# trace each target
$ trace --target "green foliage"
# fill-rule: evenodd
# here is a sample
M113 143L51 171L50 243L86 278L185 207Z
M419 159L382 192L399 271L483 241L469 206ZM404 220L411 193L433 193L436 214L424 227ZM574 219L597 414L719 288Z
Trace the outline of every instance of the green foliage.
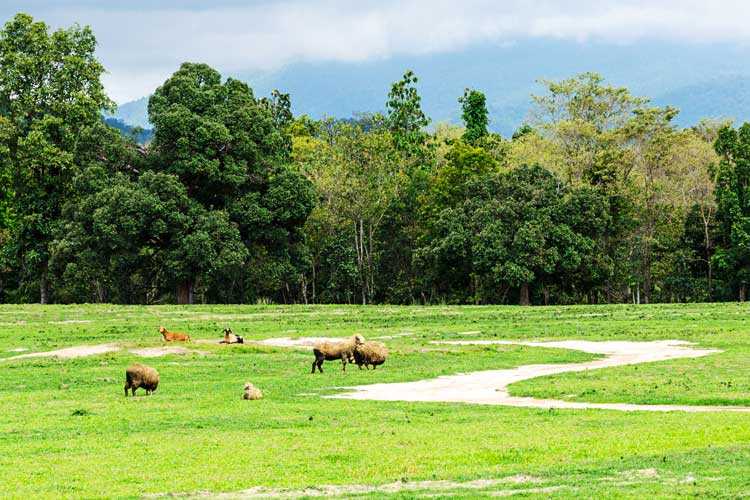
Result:
M407 71L401 80L392 84L386 104L388 112L388 123L393 136L394 143L399 150L412 154L416 154L424 143L425 135L422 129L430 123L430 119L425 115L421 108L421 98L418 93L416 87L418 79L412 71Z
M40 293L37 297L45 304L49 299L49 245L60 217L64 200L71 196L71 181L79 167L78 156L84 153L79 140L84 130L100 120L101 111L113 105L104 92L100 79L104 69L94 55L96 40L90 28L77 26L50 32L46 24L34 21L30 15L19 14L6 24L0 35L0 139L3 143L0 147L4 200L0 208L4 228L11 227L12 242L7 247L21 270L20 280L39 283Z
M466 127L462 139L469 143L473 143L487 136L488 134L487 127L489 123L488 112L486 105L486 96L481 92L466 88L463 97L458 99L462 106L462 118Z
M720 128L715 144L715 148L721 159L718 166L716 194L720 224L720 246L714 258L717 267L732 279L733 284L739 291L740 299L744 300L745 289L750 279L750 124L745 123L738 130L728 127Z

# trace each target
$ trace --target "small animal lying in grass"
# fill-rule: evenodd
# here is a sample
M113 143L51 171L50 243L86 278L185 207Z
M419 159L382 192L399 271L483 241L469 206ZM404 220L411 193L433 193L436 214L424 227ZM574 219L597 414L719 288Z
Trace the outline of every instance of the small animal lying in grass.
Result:
M386 346L381 343L368 341L363 344L356 346L353 352L354 360L360 370L363 364L369 371L369 365L372 365L373 369L375 369L377 365L380 365L384 363L387 357L388 353Z
M346 340L337 342L321 342L314 344L313 351L315 359L312 364L312 373L315 373L316 365L321 374L323 361L331 361L341 359L342 363L342 371L345 371L346 363L352 361L356 345L365 344L364 336L357 334Z
M126 370L126 382L124 387L125 395L127 398L129 388L132 392L135 397L136 389L141 388L145 389L147 396L151 394L157 389L159 382L159 374L154 368L140 364L132 364Z
M186 334L175 332L171 332L167 330L164 326L160 326L159 331L163 337L163 341L169 342L174 341L181 341L190 342L191 338Z
M224 328L224 339L218 343L234 344L232 343L244 344L244 340L241 336L233 334L230 328Z
M262 392L251 383L247 382L244 387L244 392L243 399L248 400L257 400L262 398Z

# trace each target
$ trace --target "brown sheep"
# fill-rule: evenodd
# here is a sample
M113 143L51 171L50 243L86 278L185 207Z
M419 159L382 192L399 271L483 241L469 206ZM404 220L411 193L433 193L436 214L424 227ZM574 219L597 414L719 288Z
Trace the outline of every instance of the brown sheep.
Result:
M163 337L163 341L169 342L174 341L181 341L190 342L191 338L186 334L175 332L171 332L167 330L164 326L160 326L159 331Z
M368 341L363 344L356 346L353 355L356 363L360 370L363 364L369 371L369 365L372 365L374 369L385 362L388 354L387 347L381 343Z
M136 390L138 387L145 389L148 396L156 390L159 383L159 374L155 369L145 365L139 364L132 364L126 370L126 382L124 387L125 395L127 398L129 388L132 390L132 395L135 396Z
M320 342L313 345L313 352L315 356L315 360L312 364L312 373L315 373L316 365L321 374L323 361L331 361L341 359L342 363L342 371L345 371L346 364L352 360L354 350L356 346L365 342L364 336L357 334L346 340L337 342Z
M263 397L262 392L251 383L247 382L244 387L244 391L243 400L258 400Z

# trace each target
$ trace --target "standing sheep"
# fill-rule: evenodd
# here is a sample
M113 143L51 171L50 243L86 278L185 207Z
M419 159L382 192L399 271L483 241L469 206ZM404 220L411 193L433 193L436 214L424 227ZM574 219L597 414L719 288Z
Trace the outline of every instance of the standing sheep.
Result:
M386 346L382 343L368 341L363 344L356 346L353 353L355 361L360 370L363 364L369 371L369 365L372 365L374 370L378 364L379 365L383 364L387 358L388 352Z
M145 389L148 396L156 390L159 383L159 374L154 368L140 364L132 364L126 370L126 382L124 387L125 395L127 398L129 388L132 390L132 395L135 396L136 391L139 387Z
M342 363L342 371L345 371L346 364L353 359L354 351L356 346L365 343L364 336L357 334L346 340L338 342L324 342L316 343L313 348L313 352L315 356L315 360L312 364L312 373L315 373L316 365L321 374L323 361L331 361L341 359Z

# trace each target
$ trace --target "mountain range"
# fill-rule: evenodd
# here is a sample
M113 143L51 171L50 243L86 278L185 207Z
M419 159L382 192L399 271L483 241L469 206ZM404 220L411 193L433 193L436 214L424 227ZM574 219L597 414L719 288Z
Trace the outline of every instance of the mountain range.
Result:
M600 73L611 85L628 87L634 95L651 98L656 105L670 105L681 110L676 122L681 126L690 126L702 118L729 118L738 121L750 120L750 48L733 45L680 44L648 42L621 44L529 40L507 45L494 44L468 47L454 52L414 56L402 56L356 63L293 63L273 72L234 71L226 75L247 81L258 96L268 95L274 88L291 94L294 115L306 114L314 118L324 117L347 118L356 113L383 111L391 83L400 79L407 69L413 70L419 78L418 86L424 110L434 123L444 121L460 123L459 98L467 86L486 93L492 130L508 136L524 122L531 108L531 94L541 92L543 88L538 79L558 80L588 71ZM114 116L128 124L148 128L147 97L121 104Z

